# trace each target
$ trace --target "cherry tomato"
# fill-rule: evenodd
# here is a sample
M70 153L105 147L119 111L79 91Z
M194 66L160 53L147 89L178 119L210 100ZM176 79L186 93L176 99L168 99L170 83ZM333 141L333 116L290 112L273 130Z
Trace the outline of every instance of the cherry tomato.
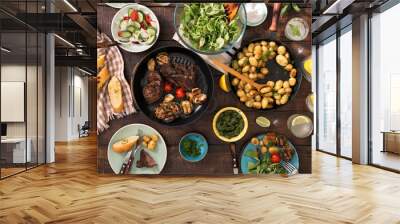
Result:
M177 88L175 93L177 98L181 98L185 97L185 92L183 88L181 87L179 88Z
M281 159L279 154L272 154L271 157L271 162L274 163L278 163L282 160Z
M134 9L131 13L130 17L132 21L136 21L138 18L138 12L135 10Z
M129 20L131 18L129 16L125 16L124 15L123 20Z
M152 22L150 15L145 15L145 22L146 20L147 24L151 24L151 20Z
M171 83L166 82L164 85L164 91L167 92L171 92L173 89L173 87Z

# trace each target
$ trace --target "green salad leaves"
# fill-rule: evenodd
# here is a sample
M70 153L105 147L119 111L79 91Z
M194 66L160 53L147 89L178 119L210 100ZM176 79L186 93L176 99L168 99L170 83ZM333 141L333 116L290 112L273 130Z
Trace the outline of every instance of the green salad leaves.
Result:
M287 174L287 171L279 164L281 163L272 163L272 162L269 155L267 154L261 154L261 156L259 156L259 152L253 150L249 150L248 152L247 150L245 156L249 157L256 161L252 162L248 162L248 167L249 173L254 174L267 174L271 173L278 174Z
M215 51L222 48L236 39L240 33L241 29L238 23L238 15L231 21L229 21L225 13L224 7L222 3L192 3L190 4L185 4L179 30L181 35L189 40L193 48L206 51Z

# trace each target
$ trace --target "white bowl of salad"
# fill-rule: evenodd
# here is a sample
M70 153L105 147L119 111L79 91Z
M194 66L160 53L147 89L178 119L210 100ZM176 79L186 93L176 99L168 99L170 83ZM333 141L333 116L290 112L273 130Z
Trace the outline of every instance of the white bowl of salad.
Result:
M153 12L147 7L142 5L136 4L129 4L119 10L115 15L112 21L111 30L113 38L116 42L121 43L120 47L127 51L132 52L141 52L145 51L153 46L157 39L159 35L159 23L157 18Z

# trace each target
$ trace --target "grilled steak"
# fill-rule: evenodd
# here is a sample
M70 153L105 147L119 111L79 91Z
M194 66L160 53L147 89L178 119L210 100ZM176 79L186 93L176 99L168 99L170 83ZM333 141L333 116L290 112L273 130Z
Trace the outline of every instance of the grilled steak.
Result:
M180 64L174 63L170 63L168 64L164 64L160 66L160 72L163 77L167 80L172 83L176 86L185 88L188 92L189 91L194 88L195 88L196 84L196 75L195 68L193 65L189 66L187 66Z
M161 89L162 83L162 79L159 73L157 72L151 72L146 75L146 83L144 87L143 88L143 95L147 103L151 104L157 101L161 98L162 94L162 87Z

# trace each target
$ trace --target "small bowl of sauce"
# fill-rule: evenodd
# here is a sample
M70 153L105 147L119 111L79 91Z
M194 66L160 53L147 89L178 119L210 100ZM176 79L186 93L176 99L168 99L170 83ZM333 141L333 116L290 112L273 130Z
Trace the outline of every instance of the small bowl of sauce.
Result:
M246 3L244 4L245 8L247 17L247 26L257 26L263 23L267 17L268 13L268 11L267 7L265 3Z

